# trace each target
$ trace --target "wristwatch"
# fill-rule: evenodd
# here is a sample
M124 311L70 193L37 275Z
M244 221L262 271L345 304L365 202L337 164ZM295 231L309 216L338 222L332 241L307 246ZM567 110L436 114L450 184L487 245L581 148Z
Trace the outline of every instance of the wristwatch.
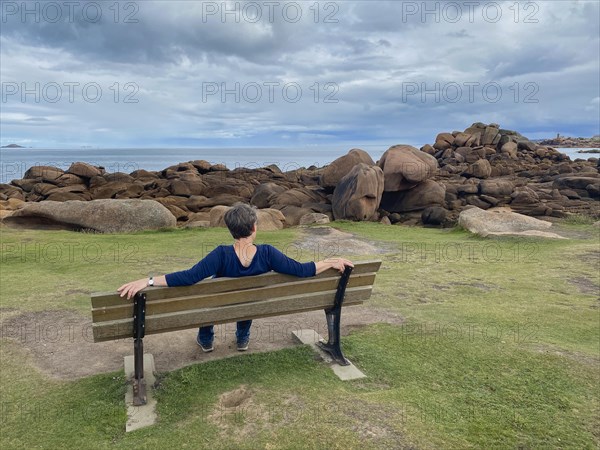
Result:
M153 277L149 277L148 284L148 286L154 286L154 279Z

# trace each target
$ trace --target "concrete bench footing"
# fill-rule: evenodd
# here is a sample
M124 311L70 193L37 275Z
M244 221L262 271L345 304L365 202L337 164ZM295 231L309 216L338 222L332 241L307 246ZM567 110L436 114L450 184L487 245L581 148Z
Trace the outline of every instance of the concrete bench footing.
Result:
M350 362L350 365L342 366L333 361L329 354L320 349L316 344L325 340L315 331L311 329L303 329L292 332L292 334L300 343L311 346L321 357L326 363L328 363L336 375L343 381L364 378L366 378L366 375Z
M155 383L154 368L154 359L152 354L143 354L144 376L146 386L147 404L140 406L133 406L133 386L131 382L134 376L135 369L134 364L134 355L124 356L124 366L126 378L130 381L128 384L125 396L125 400L127 408L127 415L126 432L133 431L145 427L153 425L156 421L157 417L156 412L156 401L153 396L152 387Z

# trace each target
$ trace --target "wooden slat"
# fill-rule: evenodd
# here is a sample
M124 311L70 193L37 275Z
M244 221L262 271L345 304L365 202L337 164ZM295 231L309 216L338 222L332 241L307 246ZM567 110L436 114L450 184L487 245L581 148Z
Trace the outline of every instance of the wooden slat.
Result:
M144 289L148 300L153 300L211 294L256 288L297 281L299 277L272 272L251 277L229 278L216 278L203 280L195 285L169 288L164 287L148 288ZM129 300L122 298L115 292L91 294L92 307L97 308L111 306L120 306L128 303L133 305L133 299ZM357 262L351 276L360 274L377 272L381 264L380 260ZM331 269L313 277L300 279L301 280L312 280L340 276L336 270Z
M214 294L152 300L147 300L146 307L146 318L158 314L203 308L250 302L288 296L332 290L336 289L339 282L339 276L317 279L313 278L303 279L298 277L292 282L257 288L238 291ZM126 303L119 306L100 307L92 310L93 322L98 322L132 318L132 306ZM373 285L376 273L368 273L366 274L352 274L347 287L355 287Z
M190 328L212 324L226 323L231 321L246 320L328 308L333 305L336 290L325 292L320 292L258 301L249 303L245 303L186 311L154 315L146 318L146 334L153 334ZM94 342L98 342L133 337L133 318L95 323L93 327ZM360 304L369 298L372 290L372 286L362 286L347 289L344 302L345 306Z

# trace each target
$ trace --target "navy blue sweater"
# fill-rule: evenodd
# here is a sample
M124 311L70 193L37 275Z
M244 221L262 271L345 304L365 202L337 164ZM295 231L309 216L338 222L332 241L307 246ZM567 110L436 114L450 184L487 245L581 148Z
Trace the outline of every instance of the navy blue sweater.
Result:
M257 275L271 271L303 277L313 277L316 273L316 266L315 262L300 263L288 257L271 245L257 245L257 251L249 267L244 267L237 256L232 244L228 246L220 245L190 269L172 273L165 275L168 287L192 285L208 277L240 277Z

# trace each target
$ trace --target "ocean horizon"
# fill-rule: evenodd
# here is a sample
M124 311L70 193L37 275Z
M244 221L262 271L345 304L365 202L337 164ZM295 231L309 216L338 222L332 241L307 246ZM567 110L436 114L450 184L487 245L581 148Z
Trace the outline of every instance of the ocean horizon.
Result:
M314 166L322 167L348 152L353 147L329 146L317 146L319 147L239 148L106 148L102 149L90 148L57 149L49 148L1 148L0 153L0 182L6 183L13 179L22 178L27 169L34 166L54 166L66 171L72 163L79 161L104 167L108 173L118 172L129 173L139 169L158 171L179 163L195 160L205 160L213 164L223 164L231 170L242 167L253 169L275 164L283 171L287 171ZM367 151L375 161L381 157L388 147L378 145L366 146L355 146Z
M0 148L0 183L7 183L14 179L22 178L28 169L35 166L52 166L67 170L72 163L80 161L105 168L108 173L121 172L129 173L139 169L158 171L179 163L195 160L205 160L213 164L222 164L232 170L238 168L258 168L276 164L283 172L313 166L322 167L348 152L352 148L332 145L312 147L244 148L77 148L67 149L45 148ZM354 147L364 149L376 162L390 146L372 145L364 145ZM556 148L573 159L587 159L600 156L596 154L577 153L581 148Z

